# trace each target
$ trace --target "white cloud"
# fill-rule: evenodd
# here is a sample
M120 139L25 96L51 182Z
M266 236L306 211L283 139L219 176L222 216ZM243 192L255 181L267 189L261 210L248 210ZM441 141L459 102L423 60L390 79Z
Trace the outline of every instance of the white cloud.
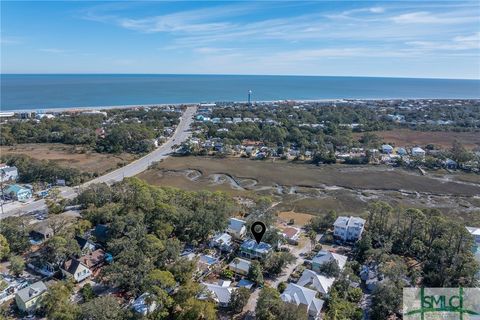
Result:
M23 41L21 38L17 37L13 37L0 35L0 44L3 45L18 45L23 43Z
M62 49L54 48L41 48L43 49L39 49L39 51L47 53L59 54L63 54L68 52L70 51Z
M461 24L465 23L478 21L478 14L468 13L463 12L460 14L451 13L443 14L435 14L430 12L424 11L419 11L417 12L411 12L398 15L391 18L393 22L401 24Z

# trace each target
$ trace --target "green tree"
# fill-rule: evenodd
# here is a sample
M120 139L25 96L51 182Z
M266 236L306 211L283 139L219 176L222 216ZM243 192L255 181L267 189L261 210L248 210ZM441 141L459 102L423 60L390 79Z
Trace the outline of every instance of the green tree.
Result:
M386 282L379 284L372 294L372 300L371 315L373 319L387 319L390 315L398 313L400 309L401 303L402 292L402 288L393 282L387 280Z
M213 302L207 301L201 301L193 297L187 300L181 307L181 310L177 317L178 320L213 320L217 319L215 305Z
M22 274L25 269L25 263L24 259L20 256L11 256L9 259L9 263L10 263L8 268L9 270L13 275L18 276Z
M83 298L83 302L87 302L95 298L96 296L90 283L86 283L80 290L80 293Z
M297 259L291 253L287 252L275 252L271 254L270 254L265 261L264 265L265 271L272 275L272 276L276 276L280 274L281 273L283 268L290 263L294 262Z
M255 311L256 319L261 320L272 320L276 319L280 316L282 307L282 303L279 292L275 288L265 287L260 291Z
M251 265L250 265L247 277L250 280L254 282L258 285L263 285L264 281L263 276L263 271L260 262L256 261L252 261Z
M329 210L327 214L322 217L318 216L315 217L310 221L309 226L313 231L318 232L325 232L330 228L332 228L334 223L337 218L337 213L333 210Z
M70 301L70 297L73 291L73 285L70 283L59 281L50 286L47 292L42 298L41 303L40 303L47 316L48 319L57 320L73 320L77 318L78 314L78 307Z
M450 152L452 159L458 162L459 163L463 163L467 162L473 158L473 154L467 151L466 149L460 141L456 140L452 143L452 147L450 151Z
M124 310L120 305L118 301L112 296L102 296L89 301L81 305L79 319L86 320L120 320L129 318L128 311Z
M319 266L319 273L327 277L337 277L340 273L340 269L336 260L332 259L324 263Z
M9 246L11 252L17 254L21 254L25 252L30 246L29 239L29 231L28 224L24 217L7 217L1 221L0 226L0 234L4 236Z
M240 313L249 300L251 293L249 289L242 287L243 288L239 288L232 293L230 302L229 303L229 308L235 313Z
M0 261L1 261L7 257L9 255L10 251L10 247L6 238L1 234L0 235Z

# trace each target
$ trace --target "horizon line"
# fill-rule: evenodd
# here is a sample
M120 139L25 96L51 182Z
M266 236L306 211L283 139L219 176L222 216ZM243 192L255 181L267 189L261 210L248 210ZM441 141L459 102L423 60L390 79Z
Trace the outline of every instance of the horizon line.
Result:
M348 76L344 75L321 75L299 74L233 74L211 73L94 73L70 73L64 72L66 73L0 73L0 76L9 75L140 75L151 76L155 75L162 76L174 75L185 76L250 76L257 77L266 76L289 77L329 77L352 78L379 78L402 79L412 79L435 80L467 80L480 81L480 76L477 78L457 78L435 77L419 77L397 76L380 76L352 75Z

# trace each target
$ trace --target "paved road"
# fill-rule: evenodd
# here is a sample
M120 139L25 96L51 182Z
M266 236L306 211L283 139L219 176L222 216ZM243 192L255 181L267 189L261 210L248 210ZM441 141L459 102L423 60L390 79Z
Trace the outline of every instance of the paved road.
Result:
M197 109L196 105L187 108L182 116L174 134L163 144L152 152L145 156L123 167L96 178L78 187L71 188L69 187L64 187L60 189L60 195L65 198L72 199L76 197L78 190L88 187L91 183L100 183L104 182L110 184L123 180L124 177L129 177L134 176L144 171L153 163L166 158L172 151L174 145L180 144L191 136L190 127ZM4 208L4 213L0 218L21 214L37 210L42 210L46 207L44 199L34 201L19 207L9 208Z
M271 281L269 280L265 281L267 285L273 288L277 288L280 282L286 282L296 267L303 264L305 260L302 256L303 254L308 252L312 249L309 243L304 242L297 246L288 246L291 250L290 252L298 259L293 263L289 264L285 270L275 280ZM256 289L251 295L246 305L243 310L243 313L253 315L255 314L255 309L259 295L260 289Z

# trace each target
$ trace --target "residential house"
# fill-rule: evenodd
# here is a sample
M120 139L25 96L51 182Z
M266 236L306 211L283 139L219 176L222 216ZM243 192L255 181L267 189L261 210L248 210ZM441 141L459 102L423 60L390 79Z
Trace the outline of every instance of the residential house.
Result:
M424 158L425 156L425 152L422 148L418 147L415 147L411 149L412 156L420 158Z
M233 250L232 245L232 236L227 233L221 233L216 235L211 239L210 244L211 247L217 248L225 252L230 252Z
M302 274L299 280L297 281L297 285L314 289L323 295L328 294L330 288L335 280L335 278L331 277L329 278L319 274L312 270L306 269Z
M61 269L63 275L68 278L73 278L76 283L78 283L88 278L92 275L92 273L88 267L78 259L71 259L66 261L63 265Z
M38 303L40 299L48 290L46 286L41 280L27 287L18 291L15 296L15 299L18 309L24 312L32 312L38 307Z
M282 229L282 233L283 237L287 240L288 243L293 244L298 244L298 239L300 235L300 229L293 227L286 227Z
M0 164L0 181L2 182L15 181L18 177L18 171L16 167L15 166L11 167L4 164Z
M228 233L237 239L242 239L245 235L247 231L245 226L246 222L242 220L235 218L230 218L229 220L229 224L226 231Z
M46 221L42 221L42 222L35 223L32 227L32 229L29 234L32 243L35 244L42 243L42 242L47 240L53 236L54 232L52 228L50 227Z
M219 280L218 284L204 283L202 281L201 285L204 287L205 291L200 294L198 298L201 300L206 300L211 298L218 303L219 307L228 307L231 297L232 293L236 288L230 287L231 281Z
M97 269L104 264L106 255L105 254L104 250L100 249L91 252L85 255L84 255L78 259L80 262L93 272L93 271Z
M25 202L32 198L33 194L31 189L23 187L23 186L17 184L13 184L4 189L3 193L11 198L11 199L16 200L21 202Z
M197 269L202 272L208 271L209 270L215 265L218 263L218 258L216 258L210 255L200 255L198 262Z
M404 156L407 155L407 152L405 148L400 147L396 149L396 153L400 156Z
M99 224L97 225L96 225L94 230L93 233L94 237L98 240L97 241L104 243L107 241L109 232L109 228L107 225Z
M321 265L322 265L330 261L335 261L342 271L347 261L347 256L342 255L328 251L324 250L321 250L316 254L312 260L312 270L319 272Z
M240 255L247 258L252 259L265 259L272 251L272 246L269 244L263 242L257 243L254 239L250 239L243 242L240 248Z
M284 291L281 295L281 299L285 302L294 304L297 306L302 305L306 307L309 317L315 319L320 319L320 313L324 303L324 301L320 299L316 298L317 291L292 283L289 283Z
M334 224L334 237L343 241L350 242L354 242L360 239L363 231L364 230L365 220L361 218L357 217L351 217L341 216L337 218Z
M382 144L382 152L386 154L391 154L393 152L393 148L392 146L388 144L384 144L383 146Z
M247 275L249 271L251 265L251 261L245 259L239 258L235 258L228 266L230 270L234 271L235 273L243 275Z
M241 288L243 287L249 289L249 290L252 289L255 283L247 279L242 279L237 283L237 287Z
M82 253L86 254L91 252L95 250L95 244L89 240L85 238L79 236L75 236L75 240L76 240L79 246Z
M52 277L55 273L55 269L54 265L48 262L43 261L43 260L41 256L33 257L29 263L26 266L35 272L38 273L47 277Z
M466 227L467 231L474 237L474 242L475 240L476 245L480 247L480 228L472 227Z
M136 298L132 304L132 308L134 312L142 315L145 316L152 313L157 308L157 304L154 298L151 302L150 300L149 302L151 294L147 292L140 295L137 299Z
M445 167L448 169L457 169L458 167L458 163L455 161L451 159L446 159L444 162Z

